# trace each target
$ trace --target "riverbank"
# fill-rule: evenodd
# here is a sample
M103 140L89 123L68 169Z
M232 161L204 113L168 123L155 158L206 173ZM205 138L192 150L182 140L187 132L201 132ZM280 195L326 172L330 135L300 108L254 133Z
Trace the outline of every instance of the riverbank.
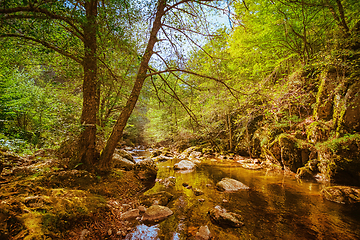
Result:
M360 233L353 228L360 220L348 211L359 212L356 204L360 194L357 189L341 187L325 188L330 184L303 180L290 171L284 171L278 166L259 159L247 158L231 154L201 153L197 147L191 147L180 153L171 151L167 148L150 149L138 148L117 149L115 156L115 168L109 173L103 176L69 167L68 159L57 159L51 151L41 150L30 156L20 156L7 152L1 152L1 159L4 168L1 174L0 185L1 194L0 199L0 235L1 239L117 239L142 239L143 234L152 239L223 239L226 235L228 239L273 237L278 238L316 239L320 236L337 236L343 239L355 239ZM166 207L166 215L145 226L143 220L149 217L148 209L153 205ZM214 218L226 212L238 217L242 220L235 224L239 229L220 226L225 222ZM227 191L226 186L222 190L218 183L225 178L240 181L241 190ZM334 220L344 222L346 227L332 225ZM297 229L289 231L289 226L296 226L304 224ZM326 220L318 221L316 216L321 216ZM273 228L278 230L275 232L264 231ZM342 238L345 232L349 238ZM311 230L313 225L318 230ZM273 223L269 219L275 219Z
M139 206L136 197L146 189L146 183L139 179L135 171L129 171L119 168L115 168L105 176L99 176L84 170L70 169L67 159L57 159L52 153L41 150L31 156L21 156L8 152L0 152L3 169L0 180L0 239L105 239L111 236L123 238L133 227L130 222L121 220L119 216L130 208L135 208Z

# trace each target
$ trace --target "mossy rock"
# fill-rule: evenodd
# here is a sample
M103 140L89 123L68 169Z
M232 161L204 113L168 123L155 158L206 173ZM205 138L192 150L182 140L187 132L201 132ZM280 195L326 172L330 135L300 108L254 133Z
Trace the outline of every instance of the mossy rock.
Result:
M360 189L346 186L334 186L330 187L327 187L322 190L321 193L327 200L343 204L359 204L360 202Z
M315 144L326 140L329 138L330 132L331 130L329 126L323 122L319 121L315 121L306 127L306 133L308 141Z
M282 166L286 169L296 173L297 169L305 165L309 158L311 152L308 145L303 145L303 142L287 134L281 134L275 141L271 143L269 149L268 154L278 162Z
M140 197L140 203L148 207L149 207L155 204L165 206L172 200L174 196L168 192L162 191L161 192L149 194L145 194Z
M353 185L360 185L360 134L355 134L353 135L347 135L343 137L330 140L318 145L319 150L320 170L330 181L335 182L340 184Z
M63 171L55 172L48 172L42 180L44 186L53 187L57 188L58 187L62 187L75 188L73 187L83 188L98 182L98 178L94 174L89 172L85 170L72 170Z
M343 92L346 92L344 98L339 92L336 101L336 107L334 115L334 120L337 124L337 131L339 135L347 133L360 132L360 84L359 79L355 79L357 80L353 80L354 83L346 89L345 85Z
M314 110L314 115L315 119L328 121L332 119L334 107L334 103L333 101L335 96L334 91L337 86L341 80L337 76L336 70L334 69L326 69L320 76L320 82L321 82L319 87L316 99L316 102Z

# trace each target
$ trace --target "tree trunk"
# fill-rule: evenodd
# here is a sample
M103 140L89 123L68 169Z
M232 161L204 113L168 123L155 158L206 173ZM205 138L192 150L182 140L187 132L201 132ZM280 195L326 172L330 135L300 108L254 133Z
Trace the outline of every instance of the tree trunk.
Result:
M159 0L157 10L156 16L154 21L146 49L139 68L136 78L134 86L125 106L122 111L116 123L110 136L104 149L101 154L99 164L99 169L105 171L111 169L112 157L115 150L117 144L122 137L123 131L130 116L135 106L141 91L144 82L147 76L148 64L151 57L153 53L154 46L157 41L157 34L161 27L161 19L165 13L166 0Z
M233 150L233 146L232 135L231 117L230 112L228 115L227 113L227 118L229 138L229 151L231 152Z
M97 29L97 25L96 21L97 15L97 0L92 0L88 1L85 1L86 17L86 22L83 26L84 36L84 54L83 67L84 71L83 90L83 105L81 119L81 123L84 128L79 138L78 159L79 162L83 163L86 168L92 168L97 159L99 154L96 151L96 124L99 105L99 87L97 79L97 61L96 57L97 47L96 35Z

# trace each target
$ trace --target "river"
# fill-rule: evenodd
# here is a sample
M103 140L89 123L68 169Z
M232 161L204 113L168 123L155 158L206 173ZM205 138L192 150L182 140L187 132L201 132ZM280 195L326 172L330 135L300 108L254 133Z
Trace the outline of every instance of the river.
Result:
M339 239L360 239L360 207L356 206L337 204L323 199L320 192L324 185L315 182L301 181L285 174L281 171L257 170L250 170L231 164L227 164L228 160L220 160L208 159L198 166L195 170L187 172L173 170L173 164L181 160L174 159L158 163L158 179L165 179L172 176L176 181L174 186L166 187L159 182L144 194L166 191L174 195L173 199L167 206L175 213L160 223L152 226L138 225L135 232L128 235L126 239L137 240L145 240L158 239L163 240L192 239L200 227L207 225L213 237L220 240L245 239ZM239 228L223 228L212 223L208 215L208 211L216 206L220 205L227 210L242 215L245 225ZM215 187L216 183L225 177L235 179L247 185L250 189L232 193L220 192ZM184 187L183 182L204 192L204 195L196 196L192 190Z

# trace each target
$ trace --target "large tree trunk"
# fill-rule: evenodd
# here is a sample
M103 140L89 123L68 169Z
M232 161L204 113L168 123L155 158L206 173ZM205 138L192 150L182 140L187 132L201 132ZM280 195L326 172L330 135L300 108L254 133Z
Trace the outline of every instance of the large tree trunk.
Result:
M96 123L99 105L99 85L97 79L97 62L96 58L97 46L96 36L97 26L96 20L97 16L97 0L85 1L86 17L86 22L83 26L84 36L84 56L83 67L84 71L83 90L83 105L81 119L81 123L84 128L80 136L78 152L78 160L87 168L92 168L99 155L96 151Z
M130 116L135 106L141 91L144 82L147 76L148 64L151 57L153 53L154 46L157 41L157 34L161 27L161 19L165 13L166 0L158 0L158 6L156 16L154 21L148 42L148 44L141 62L136 78L134 86L125 106L120 115L116 123L104 149L101 154L100 159L99 166L100 170L106 171L111 168L112 156L115 150L117 144L122 137L123 131Z

